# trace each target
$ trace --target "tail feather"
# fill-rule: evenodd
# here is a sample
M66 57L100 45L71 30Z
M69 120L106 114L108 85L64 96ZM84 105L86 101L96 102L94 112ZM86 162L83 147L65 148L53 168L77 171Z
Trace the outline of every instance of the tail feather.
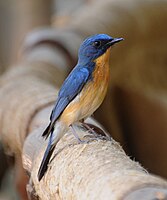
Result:
M46 129L44 131L42 135L43 137L47 137L45 138L47 139L51 131L52 133L54 130L54 126L50 123L52 122L50 122Z
M55 130L54 129L54 124L50 123L49 125L44 132L42 136L46 136L46 139L49 135L49 140L48 145L45 152L39 169L38 174L38 180L40 181L46 172L48 168L48 164L52 155L53 152L57 144L60 139L64 135L66 130L67 130L67 126L66 126L60 122L57 122Z
M40 181L46 172L48 168L48 164L49 162L55 147L55 144L52 144L52 133L51 133L48 145L44 154L40 167L38 173L38 180Z

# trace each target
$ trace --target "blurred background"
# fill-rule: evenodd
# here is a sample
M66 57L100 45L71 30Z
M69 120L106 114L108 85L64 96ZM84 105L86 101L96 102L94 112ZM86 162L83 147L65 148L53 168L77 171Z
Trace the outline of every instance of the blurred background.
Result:
M129 156L138 161L150 172L161 176L167 179L167 28L166 24L167 20L167 0L97 0L99 1L91 0L35 0L0 0L0 73L2 74L6 71L15 66L22 60L23 56L22 52L25 46L25 38L36 28L35 40L41 37L41 29L36 29L42 27L43 31L47 30L62 31L67 32L66 41L58 40L62 46L67 46L68 32L74 31L80 41L89 35L97 33L106 33L116 37L124 37L125 41L113 50L111 62L111 84L106 98L103 104L95 114L95 118L102 123L102 124L115 140L119 141L126 152ZM4 155L2 145L0 148L0 158L1 162L0 169L0 199L9 200L13 199L15 200L19 199L14 184L14 176L12 168L13 160ZM72 40L68 47L71 45L69 52L72 56L72 64L76 62L78 43ZM73 65L67 66L63 70L69 71ZM60 39L62 34L58 34ZM48 37L46 32L45 39ZM69 41L71 39L69 34Z

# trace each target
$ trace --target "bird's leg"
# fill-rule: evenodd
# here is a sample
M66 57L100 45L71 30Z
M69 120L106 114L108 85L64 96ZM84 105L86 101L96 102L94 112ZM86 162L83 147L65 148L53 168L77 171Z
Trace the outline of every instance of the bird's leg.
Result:
M73 124L69 126L72 128L73 132L73 134L80 144L81 143L85 143L85 141L81 140L76 132L76 131Z
M80 121L81 125L85 128L92 134L96 137L98 137L98 135L88 124L84 122L84 119L83 119L81 120Z
M71 129L72 127L73 133L73 134L78 141L78 142L84 144L82 143L86 143L86 144L90 142L91 141L97 140L97 136L96 138L92 138L88 140L84 141L86 140L81 140L76 132L74 125L70 125Z
M110 139L108 140L112 139L107 135L105 133L102 129L98 128L97 131L98 131L97 133L94 129L93 131L93 128L88 125L90 124L85 123L83 119L82 121L80 121L81 124L83 128L87 129L87 130L97 138L106 139Z

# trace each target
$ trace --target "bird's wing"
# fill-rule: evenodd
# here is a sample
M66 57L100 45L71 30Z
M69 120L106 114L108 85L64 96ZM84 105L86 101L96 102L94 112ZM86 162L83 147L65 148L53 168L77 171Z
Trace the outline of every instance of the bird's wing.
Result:
M74 68L74 69L69 75L64 82L59 92L57 100L55 106L52 111L50 118L50 123L46 130L44 131L43 136L46 136L47 137L54 126L54 125L56 121L64 110L68 105L80 92L85 84L88 80L90 76L90 74L87 68Z

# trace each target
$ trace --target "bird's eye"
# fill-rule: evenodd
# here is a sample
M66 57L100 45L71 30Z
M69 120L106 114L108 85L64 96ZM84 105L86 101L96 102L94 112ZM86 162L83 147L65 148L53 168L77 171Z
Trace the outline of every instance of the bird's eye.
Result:
M101 41L95 41L93 44L93 46L97 47L97 48L101 46Z

